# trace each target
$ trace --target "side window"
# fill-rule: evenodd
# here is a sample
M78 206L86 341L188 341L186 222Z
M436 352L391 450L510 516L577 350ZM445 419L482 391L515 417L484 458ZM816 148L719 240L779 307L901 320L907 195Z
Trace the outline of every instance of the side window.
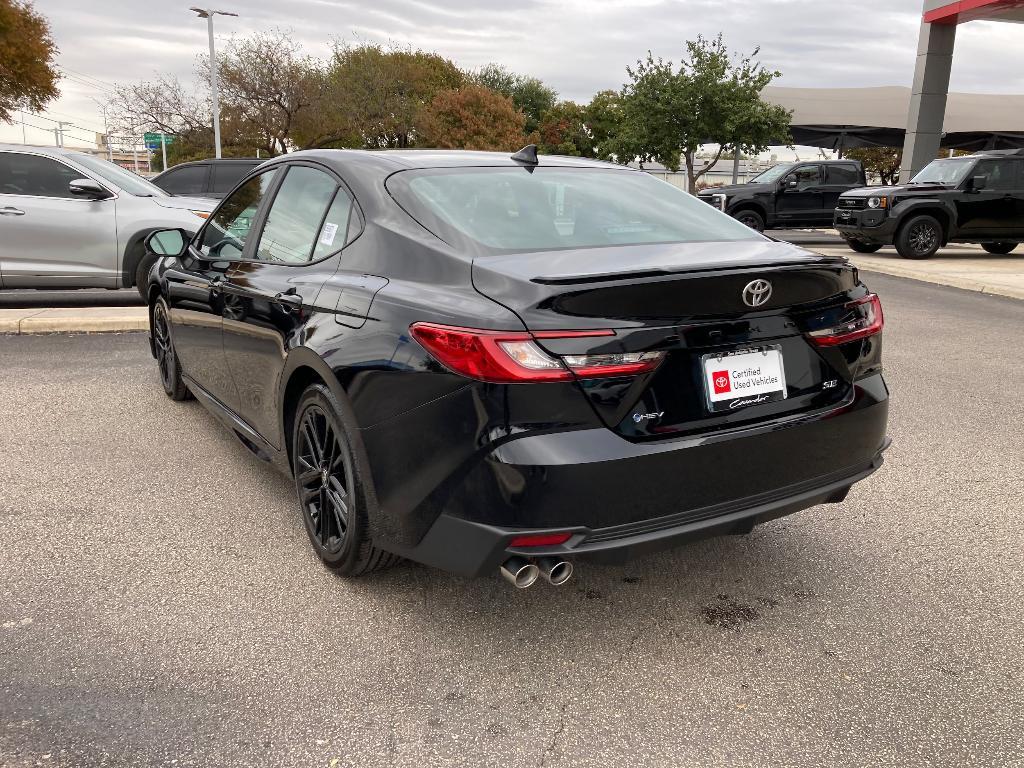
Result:
M353 201L345 189L339 187L323 221L314 249L312 260L316 261L340 249L347 242L353 206Z
M983 160L978 162L970 176L986 176L986 182L983 188L991 190L1012 190L1017 188L1017 176L1016 161L1008 160Z
M860 176L855 166L843 165L825 165L825 183L832 185L856 185L860 184Z
M159 179L159 186L166 191L173 195L200 195L205 192L208 169L208 165L196 165L170 169L167 175Z
M337 182L326 172L304 166L292 166L289 170L272 203L254 257L262 261L272 261L292 264L305 263L311 260L315 242L325 238L321 231L326 212L335 196Z
M68 185L72 180L86 178L84 174L49 157L12 152L0 152L0 194L22 195L57 198L72 198Z
M223 201L210 218L202 231L199 249L204 255L231 261L240 257L254 222L260 204L269 189L278 169L271 169L251 179Z
M788 182L797 181L797 190L804 190L819 186L819 166L815 165L803 166L795 170L788 175L786 179L786 187L790 186Z
M255 166L242 163L214 163L212 168L213 172L211 191L218 194L226 194L231 191L238 182Z

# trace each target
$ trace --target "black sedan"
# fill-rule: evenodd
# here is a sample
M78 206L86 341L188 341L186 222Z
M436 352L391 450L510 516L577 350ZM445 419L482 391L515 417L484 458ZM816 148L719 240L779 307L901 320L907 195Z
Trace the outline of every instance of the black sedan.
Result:
M151 342L164 390L176 401L194 394L253 454L294 478L299 508L314 549L327 565L346 575L360 575L402 557L469 575L500 571L520 588L538 579L563 584L578 561L617 561L701 536L749 532L757 523L845 497L851 485L878 469L885 449L888 395L881 373L882 307L848 262L773 241L643 171L575 158L540 156L529 146L514 155L445 151L312 151L290 154L260 166L225 198L194 239L175 229L153 233L147 244L159 255L150 290Z

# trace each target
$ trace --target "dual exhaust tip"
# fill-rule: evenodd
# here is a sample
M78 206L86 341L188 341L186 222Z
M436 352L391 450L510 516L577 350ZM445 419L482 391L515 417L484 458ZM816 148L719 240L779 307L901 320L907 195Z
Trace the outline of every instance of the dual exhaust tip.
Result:
M501 575L516 587L522 589L530 587L542 576L551 584L557 586L565 584L571 577L573 573L573 565L568 561L555 557L541 557L534 562L518 556L512 556L500 568Z

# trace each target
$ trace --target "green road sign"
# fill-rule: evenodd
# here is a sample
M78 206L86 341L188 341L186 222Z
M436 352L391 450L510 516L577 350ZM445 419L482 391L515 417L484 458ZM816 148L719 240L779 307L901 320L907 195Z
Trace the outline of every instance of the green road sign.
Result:
M143 137L145 145L147 149L159 149L161 146L161 134L157 132L146 132ZM175 137L169 134L164 134L164 142L168 145L172 144Z

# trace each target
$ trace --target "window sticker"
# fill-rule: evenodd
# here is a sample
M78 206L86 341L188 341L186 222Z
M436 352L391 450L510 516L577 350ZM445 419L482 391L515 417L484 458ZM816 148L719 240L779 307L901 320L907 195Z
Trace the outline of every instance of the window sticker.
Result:
M333 223L328 222L324 224L320 240L321 244L328 246L332 245L338 230L338 225Z

